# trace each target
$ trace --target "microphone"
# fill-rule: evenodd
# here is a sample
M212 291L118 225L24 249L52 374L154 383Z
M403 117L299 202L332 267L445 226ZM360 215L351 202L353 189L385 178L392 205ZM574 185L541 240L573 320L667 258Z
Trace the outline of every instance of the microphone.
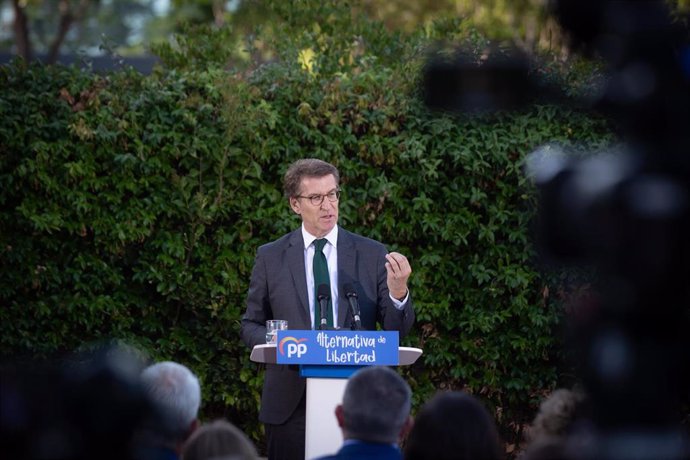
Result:
M358 296L356 291L351 283L346 283L344 286L344 290L349 303L350 311L353 318L354 330L361 330L362 328L360 315L360 311L358 303Z
M328 301L330 298L330 288L327 284L323 283L317 286L317 299L319 303L320 315L320 322L319 329L321 330L328 329L327 319L327 315L326 311L328 307Z

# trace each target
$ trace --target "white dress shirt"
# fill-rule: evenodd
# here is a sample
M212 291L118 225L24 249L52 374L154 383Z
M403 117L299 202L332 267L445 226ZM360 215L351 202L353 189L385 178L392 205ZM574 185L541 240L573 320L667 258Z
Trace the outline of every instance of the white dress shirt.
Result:
M332 311L334 324L337 328L338 316L338 269L337 248L338 232L339 226L337 225L324 237L327 241L323 249L327 261L330 280ZM309 305L311 320L311 324L315 325L315 286L313 270L313 260L315 251L314 242L317 238L309 233L302 224L301 230L304 242L305 259L305 267ZM402 301L396 299L389 295L394 304L397 309L402 310L409 297L409 292Z
M323 251L327 261L330 281L332 312L334 325L337 325L338 297L338 269L337 248L338 226L336 225L325 237L328 241L324 246ZM311 319L311 324L315 325L315 286L313 270L313 261L315 250L313 242L318 238L308 233L302 224L302 232L305 248L305 266L309 304Z

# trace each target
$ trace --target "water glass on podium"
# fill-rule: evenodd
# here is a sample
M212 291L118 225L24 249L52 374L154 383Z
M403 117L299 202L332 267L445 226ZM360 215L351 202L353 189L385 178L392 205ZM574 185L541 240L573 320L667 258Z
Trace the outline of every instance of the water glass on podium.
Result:
M280 330L288 330L288 324L287 320L267 320L266 323L266 344L275 344L277 340L277 332Z

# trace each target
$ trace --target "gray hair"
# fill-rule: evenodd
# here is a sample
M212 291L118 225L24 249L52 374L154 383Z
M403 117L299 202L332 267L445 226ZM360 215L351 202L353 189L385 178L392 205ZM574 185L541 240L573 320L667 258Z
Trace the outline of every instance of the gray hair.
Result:
M529 435L531 439L536 439L543 436L563 436L568 434L577 418L581 415L586 403L586 395L582 389L576 387L571 390L563 388L554 390L548 397L541 402L539 410L530 428Z
M351 376L346 385L342 403L344 422L344 430L347 437L363 441L383 443L395 443L409 415L411 406L411 388L399 374L390 368L381 366L364 367Z
M337 168L333 165L322 160L311 158L306 159L301 159L296 161L290 165L284 177L284 195L288 199L299 195L302 179L306 177L313 177L318 178L330 175L334 176L336 183L338 186L340 176Z
M201 391L198 379L186 366L170 361L155 363L144 370L141 375L142 385L148 397L161 413L165 421L160 425L159 436L168 444L176 443L184 440L189 433L190 427L197 417L201 399Z

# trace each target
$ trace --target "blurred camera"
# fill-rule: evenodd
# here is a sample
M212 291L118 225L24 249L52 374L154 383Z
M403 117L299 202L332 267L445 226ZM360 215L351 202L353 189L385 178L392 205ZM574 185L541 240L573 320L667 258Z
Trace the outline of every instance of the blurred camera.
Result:
M581 377L590 396L593 409L591 441L574 458L621 459L690 458L687 436L681 430L682 407L688 408L690 383L690 182L690 45L686 20L674 20L665 1L557 0L549 4L575 50L605 61L608 79L600 94L586 102L613 121L622 136L620 145L606 152L594 152L576 157L555 144L540 147L527 158L526 167L539 192L539 210L536 224L537 243L546 261L562 264L576 264L593 270L598 281L597 294L572 317L573 343ZM528 59L513 52L500 58L481 63L460 57L430 60L424 72L424 100L430 108L465 112L518 108L540 96L557 94L552 88L544 88L530 78Z

